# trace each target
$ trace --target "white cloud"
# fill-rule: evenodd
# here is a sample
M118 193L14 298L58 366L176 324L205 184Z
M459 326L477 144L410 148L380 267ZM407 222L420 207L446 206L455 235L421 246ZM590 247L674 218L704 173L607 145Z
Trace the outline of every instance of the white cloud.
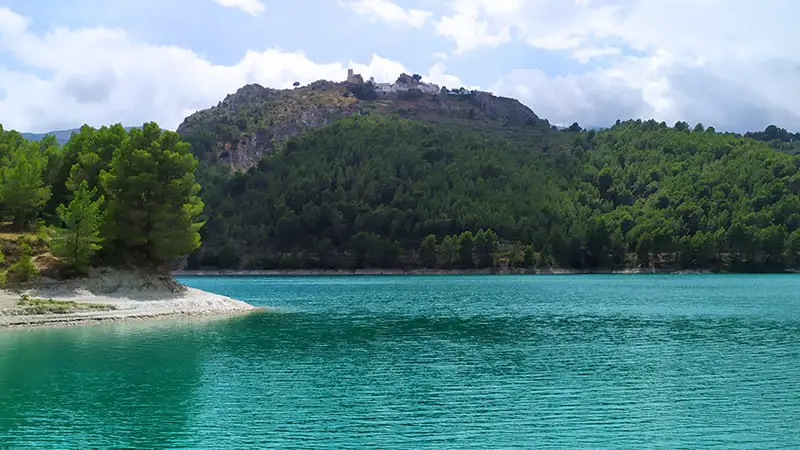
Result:
M539 71L536 63L503 77L496 88L503 92L530 92L529 105L542 115L579 116L591 121L614 122L616 114L651 115L660 120L697 120L723 128L740 130L761 127L772 121L800 130L800 54L792 43L800 41L800 30L795 19L800 13L800 5L791 0L743 0L735 2L720 0L674 0L669 2L646 0L580 0L566 1L530 0L450 0L453 14L440 20L440 33L454 41L456 53L503 44L506 29L512 38L535 48L594 65L589 73L550 77ZM641 105L616 108L607 103L615 91L626 92L632 89ZM454 23L450 32L442 32L442 24ZM470 30L466 24L480 24Z
M540 69L517 70L501 78L491 89L497 93L518 99L527 105L531 105L537 114L550 120L552 124L569 126L573 121L585 126L608 126L610 118L623 118L652 117L654 110L644 99L640 89L633 88L622 79L615 77L604 71L595 71L580 75L570 75L548 78Z
M43 35L33 33L26 25L28 21L8 9L0 8L0 25L17 24L13 26L0 26L0 50L11 54L26 67L35 68L35 73L9 69L0 65L0 121L5 127L27 131L42 131L79 126L84 123L96 125L121 122L127 125L134 125L153 120L168 128L174 129L188 113L209 107L248 82L276 88L290 88L295 80L305 84L320 79L345 80L347 67L382 81L392 81L407 68L399 63L374 54L368 63L346 62L315 62L301 52L290 52L274 49L247 52L239 61L231 65L214 64L190 50L174 46L160 46L137 41L124 31L104 28L76 29L55 29ZM444 66L434 66L431 71L433 77L451 80L444 72Z
M450 88L450 89L462 87L469 89L480 89L480 86L467 84L458 77L454 75L446 73L446 67L444 63L440 61L430 67L427 75L423 77L423 81L429 82Z
M516 45L514 51L518 69L505 74L492 74L492 59L473 62L455 55L435 55L425 79L447 87L472 86L446 71L445 62L482 78L491 77L498 81L488 88L499 94L519 98L538 114L556 123L577 121L585 125L607 125L618 118L651 117L669 122L684 120L740 131L763 127L770 123L800 130L800 54L792 43L800 41L800 31L793 18L800 15L800 6L790 0L726 2L722 0L674 0L668 3L646 0L450 0L451 9L438 18L426 14L423 23L434 23L438 34L452 39L456 52L495 47L514 41L537 48L533 56L545 51L586 64L562 66L554 76L552 65L537 58L526 58ZM242 53L239 61L220 65L187 48L146 43L119 28L53 28L43 33L30 28L31 20L0 6L0 53L14 61L0 62L0 120L5 126L34 131L120 121L132 125L151 119L173 129L188 112L207 107L245 84L254 82L273 87L290 87L294 81L305 83L321 78L340 80L348 67L380 81L393 81L399 72L413 72L390 58L404 43L385 48L365 61L314 61L301 52L270 48ZM415 26L407 5L398 0L387 8L376 7L386 0L380 0L359 10L373 20L403 26ZM419 49L426 56L442 49L433 46Z
M574 50L570 55L581 63L585 64L594 59L597 59L602 57L618 55L622 54L622 50L617 47L587 47Z
M487 21L479 19L477 15L473 14L458 14L453 16L442 17L436 25L437 34L453 39L457 44L456 53L459 54L481 47L494 47L510 41L509 27L505 27L495 30L493 30Z
M519 9L520 0L452 0L453 15L443 16L436 22L436 30L437 34L448 38L454 41L456 45L456 54L461 54L482 47L495 47L511 41L510 27L506 24L498 23L493 17L510 14Z
M250 15L256 16L264 12L266 9L265 5L259 0L214 0L215 2L224 7L236 8Z
M389 0L352 0L339 3L358 14L367 16L371 22L381 22L397 26L408 26L416 28L420 28L427 22L432 12L415 9L405 9Z
M26 29L28 25L28 21L26 18L16 14L14 12L7 8L0 7L0 29L9 34L16 34L20 33Z

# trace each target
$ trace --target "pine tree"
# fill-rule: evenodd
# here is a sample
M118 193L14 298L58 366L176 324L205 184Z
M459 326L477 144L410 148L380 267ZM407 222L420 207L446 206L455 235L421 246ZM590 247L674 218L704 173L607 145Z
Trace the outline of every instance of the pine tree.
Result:
M52 251L55 256L65 259L70 266L80 273L86 273L96 252L100 250L103 239L100 234L100 228L103 218L102 206L105 200L102 195L93 202L92 198L97 194L95 189L89 190L87 181L83 180L79 185L68 206L59 205L56 212L66 228L58 232L52 243Z
M523 266L527 268L533 268L536 264L536 254L532 245L529 245L525 247L523 259Z
M798 229L789 234L786 239L785 248L785 257L786 265L794 268L800 265L800 229Z
M498 238L495 232L490 229L488 230L480 230L475 237L475 252L477 257L479 269L493 266L494 262L494 257L497 251L498 245Z
M45 157L39 153L35 145L30 143L24 143L10 152L7 166L0 168L0 200L3 204L3 215L8 219L12 220L15 226L20 229L28 226L37 219L42 209L51 195L51 187L44 184L43 175L45 167Z
M427 268L434 268L437 264L437 240L435 235L431 234L426 237L422 242L420 246L419 253L420 262Z
M473 259L474 239L473 234L469 231L465 231L458 237L459 247L459 262L462 268L468 269L474 267Z
M446 235L437 249L440 256L439 261L445 268L451 268L458 263L459 253L459 247L458 236L452 235Z
M198 195L200 187L195 180L196 159L189 151L189 144L181 142L177 133L161 130L156 123L146 123L142 129L131 130L128 138L114 153L110 170L101 172L100 180L107 198L107 214L103 231L107 237L107 255L115 254L129 263L152 265L159 265L171 259L190 253L200 245L199 229L204 224L196 221L203 208L203 203Z
M32 261L32 249L29 244L28 244L20 240L20 255L18 260L10 266L6 273L7 280L16 283L24 283L33 280L39 273Z

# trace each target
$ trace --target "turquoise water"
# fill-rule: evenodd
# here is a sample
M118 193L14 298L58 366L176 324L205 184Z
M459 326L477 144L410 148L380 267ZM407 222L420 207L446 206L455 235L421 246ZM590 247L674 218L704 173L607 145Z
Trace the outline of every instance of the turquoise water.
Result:
M184 278L186 284L279 309L240 318L206 321L161 321L57 329L0 331L0 448L75 448L118 447L157 448L576 448L800 448L800 276L555 276L483 277L440 276L434 277Z

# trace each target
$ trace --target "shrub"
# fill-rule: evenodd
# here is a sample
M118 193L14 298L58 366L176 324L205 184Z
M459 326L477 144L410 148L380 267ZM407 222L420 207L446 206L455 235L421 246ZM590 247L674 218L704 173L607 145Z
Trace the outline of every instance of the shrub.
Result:
M19 260L10 266L6 274L7 281L22 283L33 280L39 273L35 266L33 265L31 257L31 249L30 245L23 243L21 247L21 251Z
M22 295L17 305L20 307L19 313L29 315L56 314L65 314L73 312L90 311L106 311L117 309L114 305L84 303L80 303L72 301L62 301L51 299L45 299L31 298L27 295Z
M374 86L372 83L365 83L361 84L348 85L348 89L357 99L362 100L374 100L378 98L378 96Z

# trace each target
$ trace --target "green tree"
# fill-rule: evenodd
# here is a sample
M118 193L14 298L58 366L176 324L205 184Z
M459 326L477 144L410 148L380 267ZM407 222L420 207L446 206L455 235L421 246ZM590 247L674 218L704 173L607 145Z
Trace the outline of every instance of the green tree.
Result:
M800 264L800 229L797 229L788 235L785 246L785 254L784 254L787 266L797 268Z
M43 176L46 162L44 155L39 154L38 149L31 143L24 143L10 152L7 164L0 169L0 200L4 206L2 212L6 219L10 219L18 229L24 228L31 225L39 216L51 193L50 186L44 184Z
M498 248L498 238L496 233L490 229L486 230L479 230L474 239L475 253L479 268L484 268L494 266L494 258Z
M459 257L459 244L458 237L454 235L446 235L443 239L439 247L439 256L440 254L439 262L446 268L452 268L458 263Z
M353 256L355 268L363 268L368 266L375 258L376 247L378 247L380 243L380 238L373 233L363 231L354 235L350 240L349 246Z
M462 268L470 268L474 267L473 252L474 254L474 237L471 231L465 231L458 237L458 247L459 263Z
M581 127L578 123L579 122L573 122L567 129L568 132L572 132L574 133L583 131Z
M510 248L508 256L508 264L510 268L515 268L524 267L524 248L517 244L513 244Z
M533 268L536 264L536 254L532 245L527 245L525 248L523 258L523 263L524 267L529 268Z
M220 251L217 255L217 266L219 269L234 270L239 269L241 265L241 253L233 243L227 243Z
M52 243L52 251L55 256L62 258L74 269L80 273L87 273L93 257L101 248L103 239L100 234L100 226L103 220L104 213L101 208L105 200L102 195L94 201L92 199L96 193L94 189L89 190L87 181L82 181L73 194L73 198L67 206L61 204L57 209L57 213L66 228L58 231Z
M209 226L203 230L207 254L216 254L230 240L247 258L259 258L267 267L288 251L319 255L322 241L331 267L347 265L350 239L359 232L374 233L379 239L369 259L377 261L386 242L399 242L405 257L393 261L409 261L409 255L422 253L421 242L430 234L441 236L437 264L443 267L462 267L457 232L491 228L508 247L536 241L541 266L608 268L626 265L708 267L726 266L730 269L778 268L792 258L790 234L800 228L800 158L790 155L800 137L775 129L744 137L730 133L718 133L679 121L674 128L652 120L618 121L611 129L567 132L551 131L544 120L541 127L493 124L487 117L467 129L455 124L425 124L410 120L369 115L344 119L290 140L283 151L273 152L247 173L227 174L201 168ZM472 257L482 266L486 264L475 241ZM208 153L223 141L215 138L203 144Z
M431 234L426 237L422 242L420 246L419 253L420 262L426 267L433 268L437 266L437 240L435 235Z
M398 263L398 259L402 250L401 247L397 241L383 240L382 239L380 247L380 252L378 264L382 267L387 268L395 267Z
M597 185L602 195L606 197L608 190L613 186L613 173L609 166L606 166L598 172L597 179Z
M102 187L99 182L100 173L110 170L115 151L123 146L128 137L128 132L118 123L111 127L104 127L97 129L84 125L78 133L74 134L65 146L66 150L76 154L77 161L71 166L66 185L70 191L76 191L81 182L86 181L90 190L97 188L97 195L102 195Z
M32 281L39 273L32 261L32 250L29 244L22 242L20 245L20 254L19 259L8 268L6 275L8 281L22 283Z
M162 130L154 123L147 123L140 129L131 130L128 139L114 151L109 171L101 171L100 178L107 200L107 212L104 230L106 237L106 257L116 253L129 262L159 265L169 260L191 252L200 245L199 230L204 223L196 221L203 209L203 203L198 195L200 187L195 180L196 159L189 151L189 144L182 142L176 133Z
M547 268L551 267L554 263L553 258L553 253L550 245L545 245L541 250L538 255L536 263L537 268Z

